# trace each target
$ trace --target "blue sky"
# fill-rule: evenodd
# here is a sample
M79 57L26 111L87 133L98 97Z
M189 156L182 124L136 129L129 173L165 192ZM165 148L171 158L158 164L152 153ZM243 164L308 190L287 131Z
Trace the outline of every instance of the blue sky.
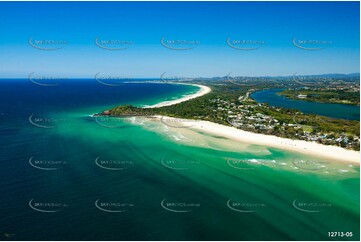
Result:
M250 76L306 74L343 73L359 72L360 59L359 52L360 45L359 2L129 2L0 2L0 77L27 77L31 72L51 76L76 77L93 77L97 73L107 76L138 77L149 77L156 78L165 72L170 76L204 77L223 76L229 74ZM133 44L126 50L110 51L95 46L95 37L101 40L131 41ZM39 40L67 41L60 50L46 51L31 47L28 42L32 36L32 41ZM180 51L166 48L159 43L162 37L170 41L183 40L197 42L193 49ZM246 51L232 48L226 44L227 37L234 41L258 41L255 45L243 44L236 47L259 47L258 49ZM300 43L303 48L298 48L292 43L293 37ZM311 51L306 48L324 48L320 50ZM310 40L319 42L310 44ZM181 48L181 44L174 47Z

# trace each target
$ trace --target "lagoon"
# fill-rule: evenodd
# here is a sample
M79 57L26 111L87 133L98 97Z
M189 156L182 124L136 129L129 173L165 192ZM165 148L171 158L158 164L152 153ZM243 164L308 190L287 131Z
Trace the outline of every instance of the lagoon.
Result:
M306 101L302 100L293 100L281 95L276 94L284 89L274 88L276 89L269 89L255 92L250 95L251 98L258 102L262 103L266 103L272 106L287 108L297 109L305 113L310 114L316 114L333 118L352 120L359 120L360 114L360 107L356 106L341 104L322 103Z

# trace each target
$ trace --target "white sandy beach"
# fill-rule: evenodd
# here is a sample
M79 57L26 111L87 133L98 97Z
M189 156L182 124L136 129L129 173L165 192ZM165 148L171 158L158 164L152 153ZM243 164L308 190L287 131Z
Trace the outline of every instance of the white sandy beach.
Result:
M175 122L180 126L184 128L176 128L180 133L182 130L194 130L202 132L227 138L236 141L249 144L253 144L283 149L285 150L297 152L313 156L322 157L343 162L348 162L360 164L360 152L357 151L347 150L343 148L335 146L324 145L314 142L310 142L299 140L295 140L269 135L259 134L245 131L235 128L207 121L189 120L180 119ZM200 87L200 89L197 93L183 97L179 99L175 100L162 102L155 105L150 106L151 108L168 106L183 102L206 94L210 92L210 88L202 85L192 84L186 84L189 85L194 85ZM162 117L157 115L156 118L160 121Z
M201 85L195 84L185 84L187 85L191 85L199 87L200 89L198 92L190 95L185 96L179 99L169 101L165 101L154 105L148 106L146 107L149 108L156 108L160 107L173 105L176 104L192 99L202 96L210 92L211 90L209 87ZM181 83L176 83L179 84L183 84Z
M238 141L243 143L259 145L270 147L278 148L290 151L302 153L307 155L320 157L337 161L355 163L360 164L360 152L345 149L340 147L325 145L314 142L310 142L299 140L295 140L269 135L259 134L245 131L235 128L207 121L191 120L179 119L176 121L178 126L183 128L176 128L178 133L186 132L187 129L227 138L231 140ZM155 117L160 121L162 117L160 116ZM165 117L168 119L173 119L169 117Z

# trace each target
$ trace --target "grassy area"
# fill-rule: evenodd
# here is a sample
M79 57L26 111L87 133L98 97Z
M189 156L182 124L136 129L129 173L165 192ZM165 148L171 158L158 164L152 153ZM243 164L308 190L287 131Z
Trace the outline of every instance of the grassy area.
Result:
M319 90L308 90L298 89L296 90L284 90L278 93L278 94L283 95L289 98L293 99L311 101L316 102L329 103L333 103L353 105L360 105L360 99L359 92L357 91L346 91L342 90L338 91L331 90L327 91ZM300 95L306 95L304 96L298 96Z

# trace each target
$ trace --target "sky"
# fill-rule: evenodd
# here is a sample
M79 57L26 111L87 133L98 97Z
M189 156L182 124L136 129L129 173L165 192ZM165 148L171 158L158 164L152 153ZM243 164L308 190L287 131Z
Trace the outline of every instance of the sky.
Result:
M97 73L104 76L139 78L159 78L160 76L203 77L225 76L230 73L235 76L258 76L303 75L334 73L352 73L359 72L360 60L360 41L359 2L0 2L0 78L27 78L31 72L46 76L62 77L93 78Z

